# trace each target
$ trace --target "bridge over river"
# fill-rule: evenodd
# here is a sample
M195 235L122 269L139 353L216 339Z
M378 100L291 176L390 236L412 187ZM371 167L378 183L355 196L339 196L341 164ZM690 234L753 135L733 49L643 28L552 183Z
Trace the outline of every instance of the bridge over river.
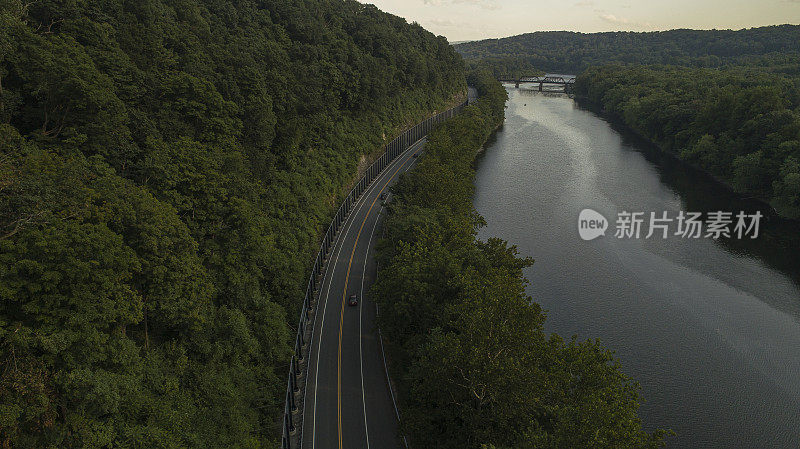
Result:
M563 86L564 93L571 93L574 86L575 75L555 74L546 74L539 76L528 76L514 77L510 75L501 75L497 77L498 81L509 83L514 83L516 88L525 83L536 85L538 84L538 91L542 92L545 85L552 86ZM552 89L546 89L549 91Z

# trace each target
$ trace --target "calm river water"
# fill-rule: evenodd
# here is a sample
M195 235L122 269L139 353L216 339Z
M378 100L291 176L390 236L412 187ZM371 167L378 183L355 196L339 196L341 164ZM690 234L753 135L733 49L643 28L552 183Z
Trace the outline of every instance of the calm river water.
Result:
M773 217L766 206L737 197L704 176L668 158L563 95L554 96L510 87L506 121L477 162L475 207L487 222L479 237L499 236L518 246L521 254L537 260L527 271L529 294L549 312L546 329L566 337L597 338L616 352L625 372L640 383L644 403L639 411L647 428L672 428L678 435L669 440L668 448L800 448L800 225ZM742 211L762 210L766 215L758 240L715 241L710 239L617 239L613 231L618 212L668 212L672 218L680 211ZM605 237L583 242L577 231L578 214L589 207L608 217L612 225Z

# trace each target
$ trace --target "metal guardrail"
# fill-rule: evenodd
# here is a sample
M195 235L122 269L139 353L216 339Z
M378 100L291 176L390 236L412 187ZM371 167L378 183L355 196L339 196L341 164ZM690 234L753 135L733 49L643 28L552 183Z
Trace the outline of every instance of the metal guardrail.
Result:
M450 109L437 114L404 131L397 137L386 145L383 155L373 162L342 202L325 234L316 257L309 279L303 303L296 335L294 351L290 363L282 430L282 449L292 449L292 436L296 435L297 429L302 426L302 414L295 415L298 410L297 397L301 391L299 377L303 375L303 383L308 366L301 367L308 353L307 343L312 340L313 324L309 330L313 309L312 303L317 289L318 279L323 272L325 259L335 241L339 229L353 206L361 195L394 159L444 121L454 116L467 106L468 100Z

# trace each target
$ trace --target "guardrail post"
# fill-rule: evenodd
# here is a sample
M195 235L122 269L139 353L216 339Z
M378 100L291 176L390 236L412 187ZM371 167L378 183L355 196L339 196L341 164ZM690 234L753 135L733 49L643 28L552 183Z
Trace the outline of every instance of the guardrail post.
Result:
M301 357L300 356L302 353L303 339L304 341L303 337L299 331L299 325L295 343L295 356ZM301 318L301 322L303 321Z
M292 366L291 370L292 370L292 376L294 387L294 392L299 392L300 390L299 385L297 381L297 378L299 374L297 366L297 360L293 357L291 361Z
M294 426L292 414L292 411L296 410L296 403L293 392L290 387L287 390L287 404L289 404L288 412L289 424L291 433L294 431Z
M298 343L297 358L303 360L303 353L302 349L305 345L305 318L301 318L300 323L298 327Z
M294 400L294 393L298 390L297 386L296 375L296 370L294 362L294 357L293 355L290 363L290 367L289 386L290 394ZM292 411L296 410L296 404L291 410Z

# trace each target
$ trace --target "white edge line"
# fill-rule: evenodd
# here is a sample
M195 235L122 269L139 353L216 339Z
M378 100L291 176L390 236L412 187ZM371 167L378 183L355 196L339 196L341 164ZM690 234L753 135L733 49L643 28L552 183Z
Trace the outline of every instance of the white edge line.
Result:
M329 296L335 270L339 257L344 246L344 241L354 221L350 219L350 213L359 213L366 203L367 195L362 194L353 208L348 214L346 229L337 235L334 248L336 253L331 269L326 268L325 273L325 279L327 279L327 286L322 313L322 320L320 324L320 337L318 343L316 364L315 369L314 394L314 406L312 418L313 429L312 438L312 449L315 448L316 430L317 387L318 385L318 370L322 341L321 336L323 332L326 312ZM375 178L368 189L368 191L374 190L376 180L384 178L388 172L388 169L394 165L398 160L397 158L384 168L380 175ZM301 436L301 448L304 435L305 424ZM304 397L304 404L307 397L306 394ZM311 339L313 340L313 327ZM315 320L318 314L315 316Z
M325 296L325 300L319 334L320 334L317 351L317 356L315 370L314 393L314 406L312 418L313 429L312 438L312 449L315 449L316 431L316 414L319 358L321 350L321 337L324 327L325 316L333 275L339 256L344 245L344 238L347 234L354 221L350 219L351 215L350 212L360 211L366 203L366 199L371 191L379 184L376 181L385 177L391 167L400 162L401 157L414 148L428 136L424 136L412 144L385 167L382 171L370 184L368 188L357 201L356 205L348 213L348 225L346 230L338 235L335 242L339 247L331 270L326 269L325 279L328 278L328 285ZM301 429L300 447L302 448L304 438L305 422ZM307 393L304 393L304 414L306 409L305 406ZM311 339L313 343L313 336L314 326L312 329ZM318 314L315 314L315 325Z
M338 247L332 266L330 270L326 269L327 286L322 314L322 319L320 327L315 370L314 393L314 405L312 422L313 426L312 441L312 449L315 449L316 431L316 411L317 401L318 371L320 357L322 340L321 336L323 332L326 312L331 287L336 267L338 263L339 257L344 246L345 239L352 225L355 221L350 218L360 212L363 207L366 203L366 199L368 195L362 194L353 208L348 212L347 225L346 229L338 235L335 243ZM377 184L374 181L385 178L389 168L395 165L399 159L392 161L370 185L368 191L372 191ZM305 435L301 435L301 447L302 445L302 439ZM304 424L303 430L306 428ZM354 214L351 217L350 213Z
M317 389L318 383L319 364L322 340L321 335L323 334L325 318L330 290L333 281L333 277L335 270L341 251L344 246L344 236L346 236L354 220L348 220L348 226L339 236L336 243L338 247L332 266L330 270L326 269L326 277L328 281L327 289L325 295L324 306L322 312L322 319L320 327L315 370L314 393L314 403L312 423L313 423L312 444L312 449L315 448L316 430ZM363 204L358 205L359 210ZM305 429L305 422L303 427ZM301 446L302 448L302 439ZM313 342L313 334L312 339Z
M378 222L381 220L378 215L373 225L367 244L362 270L359 307L359 357L361 377L362 402L367 448L370 449L365 396L363 365L363 351L362 338L363 334L362 325L362 308L364 300L364 281L366 274L366 269L372 238L374 237ZM415 165L417 161L413 161L404 171L404 174ZM392 393L392 399L395 409L399 423L399 415L396 404L394 404L394 398ZM378 211L379 215L384 208L382 204ZM385 355L384 357L384 366L385 364ZM387 372L387 381L388 379L388 370ZM377 303L376 305L376 313L377 311ZM405 436L403 436L404 440L405 443Z
M384 367L386 375L387 385L389 389L398 422L399 425L400 419L399 412L395 398L393 393L393 389L391 385L388 368L385 355L381 332L379 328L378 329L379 340L381 348L381 352L383 359ZM406 448L408 448L408 444L405 435L403 435L403 440ZM378 306L376 302L376 316L378 313Z
M368 449L370 448L367 418L365 396L363 366L363 353L362 338L363 334L362 327L362 307L364 299L364 279L366 275L366 268L372 239L374 235L377 225L380 220L380 215L375 220L367 245L362 272L361 281L361 289L360 293L361 299L359 303L359 350L361 377L362 400L364 419L367 448ZM379 215L383 208L382 204L378 212Z

